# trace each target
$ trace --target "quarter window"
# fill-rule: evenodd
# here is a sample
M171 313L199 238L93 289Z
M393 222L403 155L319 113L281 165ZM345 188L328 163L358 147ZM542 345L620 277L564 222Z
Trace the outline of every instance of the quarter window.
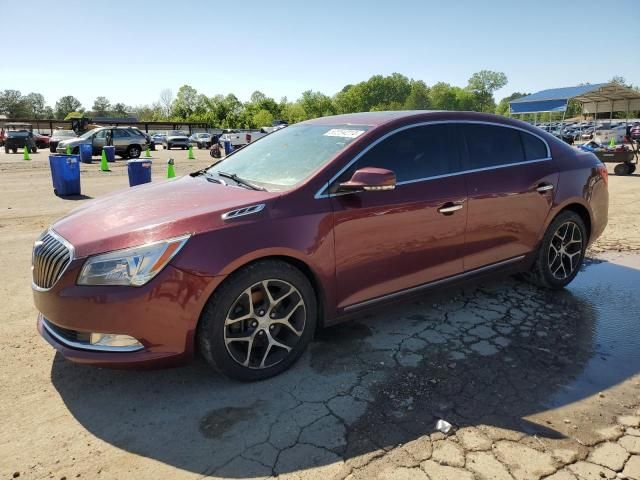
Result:
M113 134L114 138L125 138L130 136L128 132L124 130L120 129L114 129Z
M530 134L524 132L520 132L521 137L524 149L525 155L526 160L535 160L547 158L548 155L547 148L544 142L538 138Z
M453 133L453 127L449 125L432 125L426 126L414 127L397 133L379 143L366 153L342 176L338 183L347 180L355 170L366 167L376 167L390 170L395 173L397 182L402 182L454 173L460 170L459 154Z
M468 155L466 162L465 169L477 169L511 164L521 162L525 160L525 156L522 142L520 138L520 131L512 128L480 124L466 124L462 127L466 139Z

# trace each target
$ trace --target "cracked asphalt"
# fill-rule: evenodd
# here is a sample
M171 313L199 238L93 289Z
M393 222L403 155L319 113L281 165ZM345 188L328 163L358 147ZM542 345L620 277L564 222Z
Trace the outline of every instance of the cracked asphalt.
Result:
M514 278L496 278L426 295L417 301L395 305L319 333L304 357L287 373L260 383L244 384L228 380L210 371L201 359L186 368L158 371L113 371L73 365L54 353L35 333L34 310L23 290L28 288L28 257L31 240L55 213L31 211L32 220L0 219L12 232L0 228L5 260L13 257L18 279L2 287L6 301L0 333L0 419L0 478L134 478L427 479L581 479L624 478L640 480L640 286L640 254L635 243L622 244L625 235L616 228L617 253L605 246L595 251L571 287L561 292L547 292ZM120 179L117 174L107 178L87 175L87 190L112 189ZM47 199L48 180L30 169L34 194ZM448 435L434 429L439 418L453 424ZM615 194L615 176L609 181Z

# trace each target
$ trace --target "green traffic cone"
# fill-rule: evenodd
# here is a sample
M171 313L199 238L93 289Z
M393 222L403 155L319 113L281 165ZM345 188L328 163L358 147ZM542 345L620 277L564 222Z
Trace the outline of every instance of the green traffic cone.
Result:
M167 174L167 178L173 178L176 176L174 166L174 160L170 158L168 161Z
M193 149L192 145L189 145L188 154L188 158L189 160L193 160L195 159L193 151Z
M614 148L616 146L615 137L610 138L609 147Z
M149 147L147 147L145 153L145 157L147 158L151 158L150 150Z
M72 150L70 145L67 145L66 148L66 153L67 155L71 155L72 154Z
M104 172L110 172L109 166L108 164L105 150L103 148L102 152L100 166L100 170Z
M23 160L32 160L30 159L29 150L29 146L25 144L23 156Z

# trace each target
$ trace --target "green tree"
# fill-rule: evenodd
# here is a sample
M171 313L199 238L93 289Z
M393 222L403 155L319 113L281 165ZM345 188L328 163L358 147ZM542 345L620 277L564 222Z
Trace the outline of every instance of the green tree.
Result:
M9 118L21 118L29 116L27 105L20 91L8 89L0 92L0 114L6 115Z
M298 102L304 110L307 119L336 114L335 109L331 98L320 92L315 92L311 90L304 91Z
M430 108L429 89L424 81L418 80L410 82L411 89L404 103L404 108L410 110L425 110Z
M258 111L253 117L253 123L255 127L259 128L265 126L271 126L272 122L273 122L274 118L271 112L263 109Z
M481 71L473 74L468 81L467 89L475 95L476 101L475 110L485 112L494 112L496 107L493 96L494 92L505 86L508 82L505 73L486 70Z
M185 120L193 114L195 113L198 101L198 93L196 89L188 85L183 85L179 89L175 99L172 104L171 109L172 116L181 120Z
M57 119L64 119L69 113L74 112L83 112L82 105L78 99L73 96L64 96L57 101L55 105L55 115Z
M452 86L444 82L439 82L430 87L429 93L429 97L431 108L438 110L455 110L457 107L456 93Z
M106 97L102 96L98 96L94 101L92 109L94 115L99 116L107 116L111 108L110 101Z
M46 106L45 99L43 95L39 93L32 92L22 98L25 103L25 107L30 117L36 119L41 119L45 118L45 112Z
M113 116L119 117L123 117L127 116L132 109L126 105L120 102L114 104L111 112Z

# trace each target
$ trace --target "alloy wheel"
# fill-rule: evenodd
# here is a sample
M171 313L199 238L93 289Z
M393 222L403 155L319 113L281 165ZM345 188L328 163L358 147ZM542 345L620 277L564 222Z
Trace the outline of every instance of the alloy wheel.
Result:
M240 365L253 369L262 369L274 366L286 358L298 342L305 329L307 313L304 300L298 289L286 281L275 279L268 279L257 283L243 291L233 303L226 316L224 328L224 340L229 355Z
M550 273L558 280L563 280L571 276L579 265L583 248L583 240L582 233L579 226L575 223L571 221L567 221L559 226L551 239L548 255L548 265Z

